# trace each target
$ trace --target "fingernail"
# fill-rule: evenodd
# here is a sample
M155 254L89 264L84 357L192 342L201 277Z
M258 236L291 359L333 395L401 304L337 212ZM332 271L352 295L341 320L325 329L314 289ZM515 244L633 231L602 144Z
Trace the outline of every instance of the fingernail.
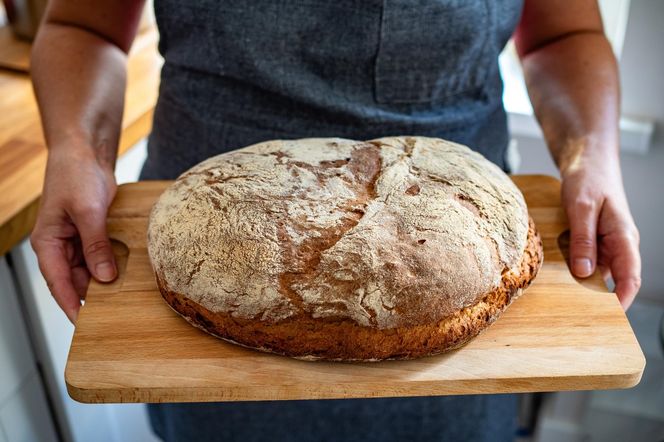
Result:
M574 272L577 276L582 277L587 277L591 275L592 271L592 264L589 258L576 258L573 264Z
M107 262L102 262L97 264L95 268L96 274L99 279L104 282L110 282L114 277L114 267L110 262L106 261Z

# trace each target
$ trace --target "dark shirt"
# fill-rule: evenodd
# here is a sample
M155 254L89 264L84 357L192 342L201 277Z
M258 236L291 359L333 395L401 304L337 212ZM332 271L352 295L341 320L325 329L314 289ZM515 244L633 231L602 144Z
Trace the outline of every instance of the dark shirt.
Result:
M191 1L156 0L155 9L161 36L160 49L165 59L160 90L143 178L174 178L189 167L213 155L269 139L334 136L360 140L393 135L415 135L439 137L465 144L505 169L505 154L508 140L498 56L519 20L522 5L520 0L397 0L306 0L254 0L248 1L204 0Z

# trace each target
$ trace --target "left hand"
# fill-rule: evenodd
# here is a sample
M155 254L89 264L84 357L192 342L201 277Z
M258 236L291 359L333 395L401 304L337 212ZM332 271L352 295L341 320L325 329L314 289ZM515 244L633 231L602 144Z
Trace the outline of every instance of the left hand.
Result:
M611 275L615 283L615 291L623 308L627 310L633 301L641 285L641 260L639 250L639 234L629 209L622 182L618 159L608 160L604 157L594 160L585 158L581 163L562 172L562 204L567 214L570 226L570 262L573 274L578 277L583 278L590 276L598 266L605 280Z

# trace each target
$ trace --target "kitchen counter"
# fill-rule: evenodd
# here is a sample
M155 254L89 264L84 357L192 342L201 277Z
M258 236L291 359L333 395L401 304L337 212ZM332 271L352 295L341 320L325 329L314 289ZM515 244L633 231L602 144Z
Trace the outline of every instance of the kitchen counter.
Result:
M29 234L34 225L43 184L47 153L37 107L28 74L0 68L0 256L5 254ZM158 38L156 29L148 29L137 36L129 56L127 88L119 152L120 156L140 140L147 136L151 128L153 111L158 94L159 76L162 60L156 49Z

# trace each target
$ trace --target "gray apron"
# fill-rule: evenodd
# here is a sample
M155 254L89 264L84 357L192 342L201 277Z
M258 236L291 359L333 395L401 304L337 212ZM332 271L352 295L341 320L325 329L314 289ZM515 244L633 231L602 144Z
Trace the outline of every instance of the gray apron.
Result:
M522 0L299 0L199 0L190 2L155 0L155 9L161 36L159 48L165 59L160 91L141 179L173 179L188 168L213 155L269 139L337 136L361 140L393 135L416 135L440 137L466 144L506 170L505 158L508 136L497 57L514 30L521 12ZM317 441L428 440L473 441L513 440L515 428L516 400L515 396L466 396L458 397L196 404L157 404L148 406L153 429L165 440Z

